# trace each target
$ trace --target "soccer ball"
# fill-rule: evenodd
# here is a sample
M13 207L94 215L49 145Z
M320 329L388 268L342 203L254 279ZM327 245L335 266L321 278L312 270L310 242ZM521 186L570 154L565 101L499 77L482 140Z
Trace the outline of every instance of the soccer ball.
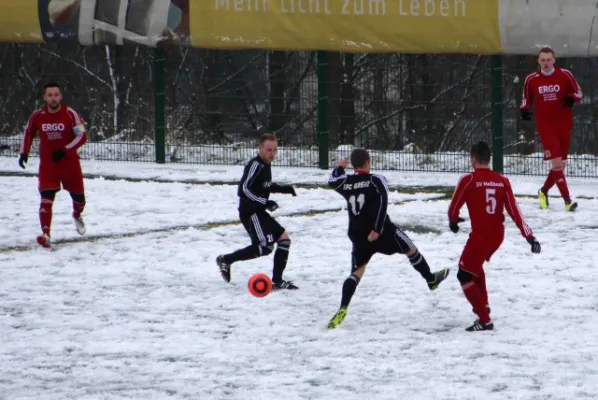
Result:
M251 294L256 297L264 297L268 295L272 289L272 282L270 278L266 275L262 273L257 273L250 277L248 284L248 288Z

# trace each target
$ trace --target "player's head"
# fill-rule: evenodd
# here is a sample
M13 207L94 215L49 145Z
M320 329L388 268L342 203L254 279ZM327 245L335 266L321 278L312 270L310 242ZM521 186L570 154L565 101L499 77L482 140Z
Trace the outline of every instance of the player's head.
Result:
M470 154L471 156L471 164L473 168L484 167L488 167L490 162L491 154L491 150L488 144L483 141L481 141L474 144L471 148Z
M549 47L545 47L540 50L538 57L538 63L543 71L551 71L554 67L556 59L554 51Z
M268 163L272 163L276 156L277 152L277 137L273 134L266 133L261 136L259 140L259 155L262 160Z
M355 170L361 170L369 172L371 165L369 152L364 149L356 149L351 152L350 158L351 164Z
M44 100L46 104L50 110L57 110L60 106L62 99L62 95L60 87L57 83L52 82L45 85L44 90Z

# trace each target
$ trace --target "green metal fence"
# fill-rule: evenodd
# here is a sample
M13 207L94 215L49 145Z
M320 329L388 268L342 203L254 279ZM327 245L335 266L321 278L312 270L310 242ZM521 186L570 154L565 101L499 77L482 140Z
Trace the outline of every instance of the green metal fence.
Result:
M184 48L151 49L140 47L95 47L0 44L0 83L3 88L0 111L0 142L12 147L2 155L16 156L27 117L34 108L41 106L41 88L49 80L58 81L63 87L66 102L80 112L89 124L90 141L80 153L86 159L224 165L242 164L255 153L255 141L261 132L274 131L280 139L279 165L328 168L355 147L366 147L372 151L376 168L408 171L461 172L469 170L468 149L472 142L483 139L494 144L494 167L508 174L545 174L549 165L541 159L542 149L533 127L520 123L518 109L524 77L535 69L535 57L507 56L360 54L309 52L225 51ZM595 59L561 59L558 64L571 70L579 80L585 95L583 102L575 108L576 120L568 169L569 176L598 177L598 133L596 129L596 74L598 63Z

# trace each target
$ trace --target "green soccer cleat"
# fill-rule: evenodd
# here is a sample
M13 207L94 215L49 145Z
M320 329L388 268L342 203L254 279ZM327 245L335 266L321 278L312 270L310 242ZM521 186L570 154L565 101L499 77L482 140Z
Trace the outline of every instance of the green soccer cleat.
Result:
M434 281L428 281L427 283L430 290L434 290L438 287L441 282L445 280L448 277L450 270L447 268L444 269L433 273L434 277Z
M540 204L540 209L544 209L542 210L548 209L549 205L549 202L548 197L541 189L539 190L538 191L538 197Z
M345 308L340 308L334 316L330 321L328 325L328 329L333 329L339 326L343 321L347 314L347 309Z
M578 206L577 202L572 202L565 205L565 207L566 211L570 212L574 212L577 208Z

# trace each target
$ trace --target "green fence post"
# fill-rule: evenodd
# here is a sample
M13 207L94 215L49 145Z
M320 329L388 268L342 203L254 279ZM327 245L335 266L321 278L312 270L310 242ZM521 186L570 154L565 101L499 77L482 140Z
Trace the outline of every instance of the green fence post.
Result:
M164 70L164 53L162 48L156 48L154 52L154 96L155 118L154 130L155 132L155 152L156 162L163 164L166 160L165 125L165 93Z
M492 154L493 162L492 169L501 173L503 172L503 99L502 86L502 55L493 55L491 61L492 76L491 103L491 111L492 115L491 119L492 133Z
M317 55L318 69L317 73L318 81L318 100L317 123L317 130L319 153L319 168L324 169L329 169L329 147L328 104L329 106L328 91L329 78L328 69L328 52L320 51Z

